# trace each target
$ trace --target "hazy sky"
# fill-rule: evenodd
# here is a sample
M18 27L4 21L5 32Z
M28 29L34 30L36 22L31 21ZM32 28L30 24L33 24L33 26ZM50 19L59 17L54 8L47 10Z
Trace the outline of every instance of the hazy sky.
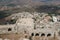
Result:
M18 4L23 4L28 3L26 4L31 3L31 1L33 2L32 3L36 4L40 3L39 4L41 3L42 5L43 3L46 4L60 4L60 0L5 0L0 0L0 4L4 4L3 5L11 3Z

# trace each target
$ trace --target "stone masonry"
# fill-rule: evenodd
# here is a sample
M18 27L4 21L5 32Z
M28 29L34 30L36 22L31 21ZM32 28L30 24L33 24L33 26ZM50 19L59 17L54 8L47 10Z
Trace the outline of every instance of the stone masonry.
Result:
M21 13L13 14L13 15L11 15L12 17L11 19L17 19L16 23L15 24L0 25L0 33L2 35L2 34L22 34L25 35L25 38L28 37L28 39L25 40L28 40L29 39L29 40L37 40L34 37L36 37L38 39L40 37L40 38L43 37L42 39L39 39L39 40L45 40L45 39L48 40L47 37L49 37L49 38L57 37L60 40L59 37L60 37L60 22L58 21L59 18L57 18L58 16L53 16L53 17L50 17L48 14L45 14L45 13L37 13L37 12L34 12L34 13L29 13L29 12L21 12ZM31 38L31 37L33 37ZM51 20L52 20L52 21ZM30 38L30 39L29 38ZM22 40L22 39L21 39Z

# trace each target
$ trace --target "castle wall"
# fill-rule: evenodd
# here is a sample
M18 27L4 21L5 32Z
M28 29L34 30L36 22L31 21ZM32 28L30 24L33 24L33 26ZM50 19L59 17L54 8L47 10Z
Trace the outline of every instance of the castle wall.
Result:
M8 25L0 25L0 34L8 34L8 33L10 34L10 33L17 33L17 34L26 34L22 36L26 36L27 35L27 36L32 36L32 37L34 36L35 37L35 36L39 36L38 39L39 37L43 37L44 36L44 39L45 37L52 37L53 38L55 36L58 37L59 34L58 33L60 30L57 29L60 29L59 27L60 25L56 25L57 24L60 24L56 22L50 22L47 20L47 17L46 17L44 15L41 17L39 16L39 14L31 14L27 12L25 13L25 12L19 14L19 13L14 16L19 18L18 19L15 24L11 25L8 24ZM45 18L43 18L44 16ZM50 17L48 19L50 19ZM18 15L18 16L17 16ZM45 19L46 18L46 19ZM33 40L34 40L34 39Z
M0 34L4 34L11 33L15 33L16 29L15 31L15 25L3 25L1 26L0 24Z

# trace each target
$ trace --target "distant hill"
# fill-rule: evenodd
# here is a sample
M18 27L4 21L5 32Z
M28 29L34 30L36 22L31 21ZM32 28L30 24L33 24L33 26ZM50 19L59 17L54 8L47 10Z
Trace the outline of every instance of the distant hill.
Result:
M16 5L27 5L25 4L32 5L37 5L40 4L38 5L42 4L40 5L44 4L48 4L59 5L60 4L60 0L0 0L0 6L3 5L13 4Z

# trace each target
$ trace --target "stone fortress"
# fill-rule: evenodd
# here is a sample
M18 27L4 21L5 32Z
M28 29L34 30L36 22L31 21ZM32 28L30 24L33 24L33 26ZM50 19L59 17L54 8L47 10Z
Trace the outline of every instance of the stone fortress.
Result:
M48 14L45 14L45 13L37 13L37 12L34 12L34 13L29 13L29 12L21 12L21 13L16 13L16 14L11 15L11 19L17 19L16 23L15 24L0 25L0 38L6 38L7 36L6 35L13 34L11 37L12 37L14 34L19 34L25 37L21 37L19 40L23 40L23 38L28 38L26 40L60 40L60 16L52 16L51 18ZM15 40L15 39L11 39L11 40ZM5 36L4 35L5 34ZM49 38L51 38L49 39ZM4 37L3 36L4 36ZM22 38L22 39L21 38ZM55 39L56 38L56 39ZM17 39L16 40L17 40Z

